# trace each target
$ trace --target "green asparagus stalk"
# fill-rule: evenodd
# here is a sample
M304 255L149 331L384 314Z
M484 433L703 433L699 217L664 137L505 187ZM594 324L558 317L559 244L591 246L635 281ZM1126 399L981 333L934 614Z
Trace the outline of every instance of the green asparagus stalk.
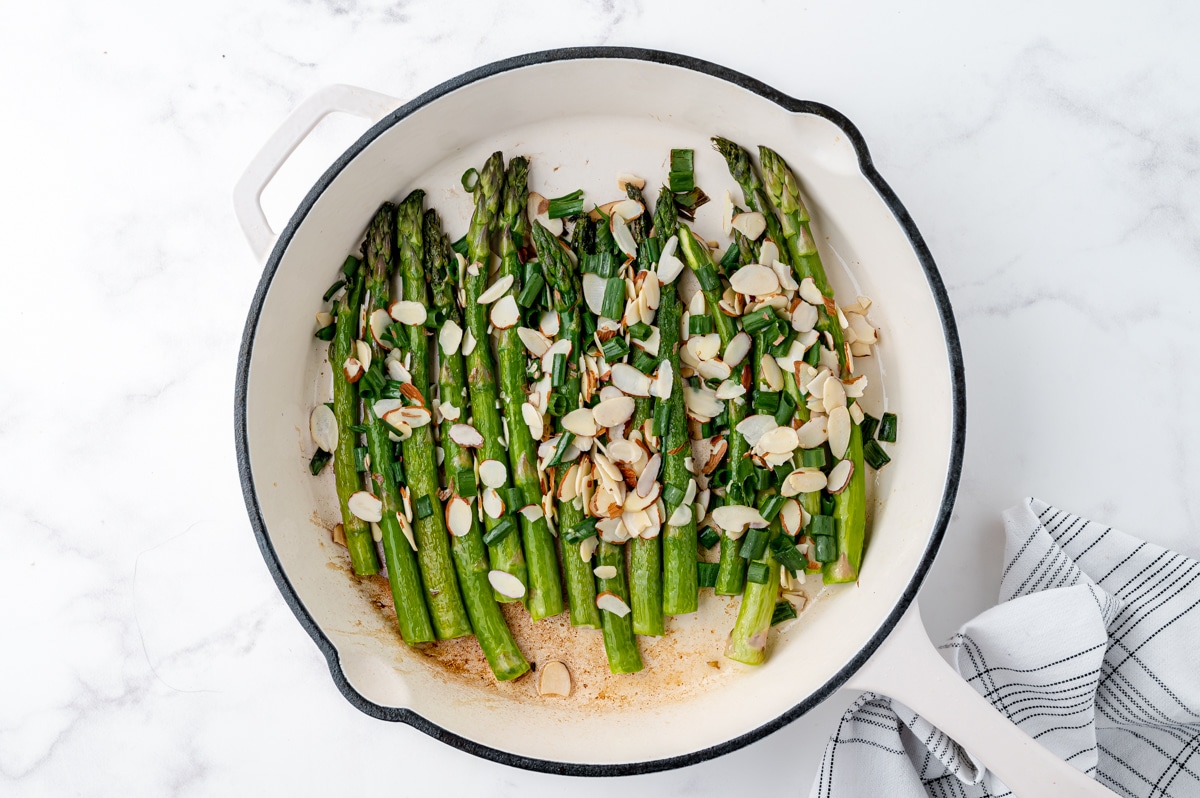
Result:
M764 216L767 237L780 246L780 260L787 261L783 247L784 235L780 221L772 212L763 182L753 167L748 152L738 144L721 137L713 137L712 141L715 149L725 158L731 175L742 189L745 203L751 211L759 212Z
M418 559L402 529L401 515L403 510L393 470L393 446L384 423L372 412L373 402L379 398L364 391L363 399L367 406L367 447L371 462L371 483L383 506L379 524L390 586L402 640L412 645L431 642L436 638L426 601ZM393 267L394 207L389 202L381 208L371 223L364 245L364 253L370 272L368 284L372 309L386 308L390 300L390 275ZM381 345L372 338L373 364L383 364L386 353Z
M350 280L346 293L335 305L336 332L330 347L329 359L333 375L334 413L339 432L334 461L335 480L340 506L344 534L354 572L360 576L378 573L380 565L369 524L353 515L347 506L350 496L361 489L361 482L356 466L354 452L357 439L351 428L358 425L359 393L357 383L348 382L343 365L353 354L363 288L363 277L360 263Z
M578 366L582 334L579 304L582 296L577 273L562 243L540 224L532 224L531 235L546 282L551 289L553 309L558 313L560 322L559 338L571 341L572 347L562 394L566 400L566 413L579 408L581 389L581 376ZM570 622L573 626L597 629L601 628L600 612L596 605L596 583L591 562L581 559L580 544L569 544L564 537L566 531L579 526L584 520L584 510L574 500L557 504L560 552L568 600ZM565 465L558 468L559 478L568 469ZM576 238L580 238L585 231L577 227Z
M496 376L488 335L488 306L477 303L478 298L487 288L492 253L489 238L489 229L500 208L504 175L502 154L498 152L490 156L479 174L475 194L475 206L467 237L469 266L466 275L464 312L467 330L476 345L465 355L473 423L484 439L484 446L478 451L480 460L496 460L504 464L507 460L497 389ZM528 572L520 535L510 533L488 544L492 568L510 573L528 587ZM492 519L485 514L484 525L489 533L505 519ZM496 593L497 601L508 602L517 600ZM504 497L511 480L499 489Z
M469 529L463 535L451 535L451 547L467 611L482 651L497 679L503 681L514 679L528 671L530 666L517 645L495 598L488 578L489 566L475 502L472 497ZM455 260L448 238L442 233L440 218L435 210L429 209L424 215L425 271L431 285L434 306L443 324L449 321L462 326L462 313L456 302L456 275ZM460 347L451 352L439 349L439 393L444 407L447 402L464 409L468 401L463 360ZM441 426L441 444L444 450L444 486L453 502L460 494L454 475L464 473L473 475L473 458L470 451L455 443L448 432L456 421L444 417Z
M522 405L527 402L526 351L515 326L497 332L497 356L512 480L523 496L525 505L542 510L543 493L537 466L536 445L523 414ZM528 568L528 585L527 608L534 621L560 614L563 610L562 586L555 543L546 518L539 514L534 520L524 513L520 513L523 546ZM514 296L520 291L522 270L515 237L528 238L527 199L528 161L522 157L511 158L505 179L503 210L498 219L500 247L500 278L511 275L514 281L512 291ZM513 513L522 508L508 508Z
M433 513L422 519L419 512L413 524L419 561L433 623L440 639L448 639L471 634L471 628L454 570L444 513L439 496L439 483L431 423L413 429L411 435L403 441L404 466L413 504L416 508L424 501L428 501ZM422 206L425 192L416 189L399 205L396 215L397 253L403 284L403 299L429 307L423 261ZM413 385L421 394L423 407L430 408L429 331L424 325L406 325L405 329L406 349L411 355L410 371Z
M611 672L615 674L635 673L642 669L643 665L634 634L631 613L621 616L606 609L600 611L604 643ZM609 579L597 578L599 593L612 593L628 606L629 594L625 571L625 557L621 546L601 541L598 546L596 554L599 566L613 566L616 575Z
M749 665L759 665L765 660L768 637L772 617L779 593L779 564L774 558L769 544L763 555L755 561L764 563L768 570L768 578L764 584L747 581L733 630L724 654L731 659ZM769 540L782 533L780 519L777 515L769 526Z

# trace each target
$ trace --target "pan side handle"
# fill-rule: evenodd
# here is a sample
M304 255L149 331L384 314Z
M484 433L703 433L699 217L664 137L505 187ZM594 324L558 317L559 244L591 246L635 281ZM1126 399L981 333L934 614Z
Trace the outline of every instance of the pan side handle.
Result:
M880 693L898 700L946 733L1000 779L1020 798L1116 798L1114 793L1056 756L1007 719L960 676L942 657L929 639L915 601L890 636L871 658L847 683L848 688Z
M264 260L276 237L268 222L261 204L262 192L290 156L325 116L335 112L347 113L376 123L402 103L393 97L353 86L336 84L320 89L300 104L284 121L255 156L235 186L233 194L235 214L253 252L260 261Z

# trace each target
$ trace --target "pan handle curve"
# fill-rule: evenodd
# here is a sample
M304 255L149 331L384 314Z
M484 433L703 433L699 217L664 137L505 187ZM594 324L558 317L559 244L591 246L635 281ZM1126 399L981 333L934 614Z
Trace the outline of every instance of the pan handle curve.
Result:
M848 688L880 693L898 700L946 733L981 762L1021 798L1116 798L1113 792L1056 756L1007 719L960 676L942 657L929 639L915 601L885 642L868 661L847 683Z
M265 215L261 203L262 192L289 157L325 116L335 112L346 113L376 122L398 107L401 101L388 95L348 85L336 84L320 89L300 104L284 121L255 156L235 186L233 194L235 214L253 252L260 261L264 260L276 236Z

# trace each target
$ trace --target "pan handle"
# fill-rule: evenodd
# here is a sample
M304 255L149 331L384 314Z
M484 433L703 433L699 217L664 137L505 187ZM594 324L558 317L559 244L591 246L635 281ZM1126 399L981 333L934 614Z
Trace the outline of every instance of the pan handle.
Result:
M302 102L284 121L253 159L235 186L233 195L235 214L253 252L260 261L264 260L277 235L269 225L261 205L262 192L292 153L324 117L333 112L349 113L375 123L402 104L393 97L353 86L337 84L322 88Z
M981 762L1021 798L1116 798L1114 793L1056 756L1007 719L965 681L942 657L929 639L915 601L885 642L847 684L848 688L881 693L898 700L946 733Z

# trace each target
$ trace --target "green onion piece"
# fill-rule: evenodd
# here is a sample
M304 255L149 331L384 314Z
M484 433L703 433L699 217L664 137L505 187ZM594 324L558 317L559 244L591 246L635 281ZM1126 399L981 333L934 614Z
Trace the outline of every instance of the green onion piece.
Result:
M461 468L456 472L454 480L457 493L464 498L470 498L476 496L478 492L478 487L473 468Z
M697 209L710 201L710 198L697 186L690 191L675 196L675 202L680 211L680 215L690 220L694 218L694 214Z
M453 251L465 257L467 257L469 250L465 234L464 236L451 244Z
M815 537L833 537L836 533L836 519L829 515L814 515L811 519L808 532L809 535Z
M758 506L759 513L765 520L770 521L780 512L781 508L786 500L782 495L776 494L771 494L763 499Z
M774 469L774 480L777 486L781 486L788 476L792 473L793 467L791 463L784 463Z
M583 255L581 262L581 272L586 273L594 273L601 277L608 278L615 275L618 265L612 251L602 251Z
M756 481L756 487L759 491L764 490L770 487L774 478L774 472L768 469L755 469L754 474Z
M349 425L350 431L355 434L365 434L368 430L367 425L356 424L354 425Z
M809 348L805 355L805 362L809 365L815 367L820 363L820 350L821 348L819 344L815 344Z
M341 269L343 274L345 274L347 278L352 277L357 271L362 262L355 256L351 255L345 260Z
M713 437L714 431L714 423L711 421L700 423L700 429L701 437L708 438Z
M833 537L826 536L814 537L814 546L815 550L814 559L823 564L831 562L837 559L836 543Z
M336 323L332 323L317 330L314 335L317 338L324 341L331 341L335 334L336 330Z
M792 539L785 534L777 537L771 541L770 546L773 555L776 560L794 574L805 570L807 566L807 559L796 547Z
M652 333L652 328L648 325L639 321L628 328L628 332L633 339L640 341L645 341Z
M392 463L392 479L395 485L407 485L402 463L400 459L394 459Z
M317 476L321 472L325 466L332 458L332 454L322 449L317 449L314 453L310 461L310 472L313 476Z
M719 569L719 564L706 562L701 561L697 563L698 573L698 586L701 588L715 588Z
M775 421L780 426L789 425L797 408L795 401L787 392L780 395L778 408L775 414Z
M705 291L721 291L721 285L720 279L715 269L711 264L706 263L700 268L694 271L701 288Z
M754 410L758 413L772 416L779 410L780 396L779 392L763 391L755 391L752 403Z
M863 419L860 425L863 440L868 441L874 438L876 431L881 423L879 419L865 412Z
M563 196L549 200L548 216L552 219L564 218L582 214L584 193L581 189Z
M836 500L834 496L821 494L821 515L833 516L836 508Z
M749 335L756 335L761 332L774 323L775 317L772 307L766 306L742 317L743 328Z
M567 377L567 364L566 355L562 353L556 353L552 359L552 387L560 387L564 385Z
M746 533L742 541L742 545L739 551L739 555L743 558L749 560L755 560L762 557L766 550L768 542L768 530L761 528L750 528Z
M713 420L714 426L718 429L723 429L729 426L728 403L725 403L721 411Z
M548 468L557 466L560 462L566 450L574 440L575 435L568 431L564 431L561 436L558 442L555 450L551 458L544 467Z
M474 192L478 184L479 178L479 174L477 168L471 167L464 172L461 178L461 184L463 189L470 193Z
M415 515L418 520L422 520L433 515L432 503L428 494L417 497L415 504Z
M533 306L537 301L545 285L544 279L541 274L535 273L526 282L516 299L519 306L527 308Z
M505 516L490 530L485 531L483 537L484 543L489 546L492 546L506 537L516 529L516 525L511 516Z
M596 331L596 317L590 313L582 313L583 339L590 339Z
M356 471L362 473L367 471L366 459L367 455L367 448L365 447L356 447L354 450L354 454Z
M876 440L868 440L864 445L863 451L864 459L872 468L878 470L891 461L891 459Z
M823 468L826 464L827 460L824 446L820 446L816 448L801 450L801 465L805 467Z
M621 335L616 335L603 344L602 350L605 360L610 364L617 362L629 352L629 346Z
M782 337L779 342L773 345L769 349L769 354L773 357L777 358L786 356L790 350L791 345L793 338L785 328Z
M593 518L585 518L580 524L569 529L563 530L563 537L566 542L572 544L577 544L596 534L596 527L597 519Z
M897 424L898 418L895 413L886 412L882 416L879 426L877 438L880 441L892 443L896 442Z
M666 436L671 416L671 409L669 401L659 399L656 403L654 410L654 418L653 431L655 436L662 437Z
M326 291L323 296L323 300L327 302L343 287L347 284L345 280L340 279L333 283Z
M791 602L785 599L777 602L774 609L771 622L772 626L794 619L798 617L794 607Z
M552 392L548 398L547 403L547 412L554 417L560 417L566 414L568 407L568 401L566 396L559 392Z
M384 387L381 392L382 398L400 399L403 395L400 386L403 384L399 381L388 379L385 383Z
M522 490L514 486L506 487L504 496L506 504L506 509L509 514L514 514L520 511L525 505L524 495Z
M672 149L671 154L671 168L668 176L668 180L671 191L677 193L689 192L695 188L694 171L694 151L690 149Z
M658 238L646 238L638 244L638 260L639 264L643 270L649 269L660 260L661 254L661 244Z
M662 494L664 503L668 510L672 510L680 505L685 495L685 491L677 486L669 484L665 486Z
M713 321L711 316L706 315L691 315L689 322L689 335L705 335L713 332Z
M720 265L724 271L728 273L733 271L737 268L740 258L740 250L736 243L729 246L719 261Z
M750 563L747 570L747 580L757 584L766 584L771 576L771 569L766 563L754 561Z
M623 318L626 296L626 285L623 277L610 277L607 281L600 315L611 320L619 320Z
M700 544L706 549L710 549L718 543L720 539L719 533L711 527L706 527L699 533L698 540Z
M631 365L644 374L649 375L655 371L659 363L655 358L649 355L641 349L637 349L634 353Z

